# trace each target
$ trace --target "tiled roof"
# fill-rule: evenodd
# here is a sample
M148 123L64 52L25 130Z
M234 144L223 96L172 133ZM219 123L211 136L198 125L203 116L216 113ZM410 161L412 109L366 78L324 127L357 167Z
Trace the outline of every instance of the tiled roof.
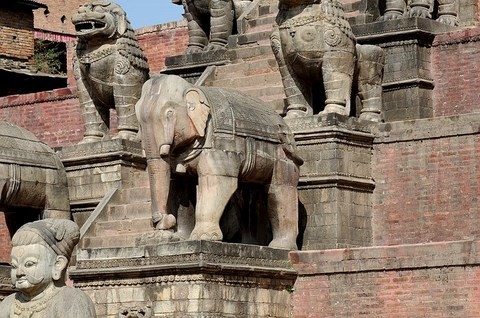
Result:
M29 0L13 0L13 4L28 6L34 8L39 8L44 7L42 8L47 8L47 5L43 3L37 2L39 1Z

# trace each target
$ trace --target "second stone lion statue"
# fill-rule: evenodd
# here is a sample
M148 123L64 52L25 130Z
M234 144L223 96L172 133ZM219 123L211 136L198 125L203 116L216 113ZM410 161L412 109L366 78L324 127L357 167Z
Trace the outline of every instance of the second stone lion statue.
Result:
M102 140L108 137L108 129L110 125L110 109L116 109L118 120L118 138L133 140L138 140L138 124L135 114L134 106L140 96L142 86L149 76L149 70L146 58L135 37L134 33L123 9L115 3L105 0L95 0L81 6L76 14L72 18L78 39L74 61L74 74L77 81L78 91L85 127L83 143Z
M288 117L295 117L307 115L322 111L326 113L337 113L349 116L353 110L351 106L352 92L357 92L362 104L359 117L366 120L381 121L382 116L381 112L382 80L384 57L383 50L379 47L371 45L358 45L350 25L347 20L341 3L337 0L308 1L302 0L280 0L279 11L276 20L278 27L274 31L271 38L273 50L279 66L286 95L286 109Z

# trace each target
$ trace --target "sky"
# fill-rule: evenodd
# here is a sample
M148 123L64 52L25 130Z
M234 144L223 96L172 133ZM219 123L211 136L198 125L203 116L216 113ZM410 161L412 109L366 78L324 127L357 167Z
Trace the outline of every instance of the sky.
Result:
M174 4L169 0L113 0L118 4L126 11L128 19L131 23L133 28L136 29L143 27L169 22L176 21L183 19L182 15L183 11L183 6Z

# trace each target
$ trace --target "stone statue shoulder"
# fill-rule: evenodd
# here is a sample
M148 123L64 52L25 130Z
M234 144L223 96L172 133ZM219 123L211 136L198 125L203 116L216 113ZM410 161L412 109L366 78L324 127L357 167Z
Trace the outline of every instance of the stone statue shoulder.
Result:
M81 290L69 287L62 287L55 295L53 298L47 300L48 303L44 304L35 304L28 308L25 306L17 306L16 301L16 293L8 296L0 303L0 318L8 318L25 317L19 312L27 311L31 313L31 318L42 318L46 317L53 318L96 318L93 301Z

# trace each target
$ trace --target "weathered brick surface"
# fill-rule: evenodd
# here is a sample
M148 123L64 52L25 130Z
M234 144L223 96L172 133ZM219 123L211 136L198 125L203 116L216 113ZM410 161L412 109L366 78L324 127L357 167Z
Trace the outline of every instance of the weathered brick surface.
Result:
M46 143L51 147L55 147L75 144L83 138L83 123L77 98L70 88L65 88L52 91L21 95L14 95L0 98L0 120L4 120L27 129L38 137L42 141Z
M84 0L43 0L39 2L47 4L48 9L41 8L34 11L34 18L35 28L38 29L56 33L67 34L75 34L75 30L71 21L72 15L76 13L79 6L88 1Z
M374 245L385 245L404 244L472 238L478 238L480 234L480 212L478 200L480 193L479 181L480 173L478 162L480 151L480 136L478 132L479 114L468 114L470 115L401 122L386 124L375 141L373 165L373 177L375 181L373 218Z
M432 74L435 81L435 86L433 95L434 111L434 116L445 116L478 112L479 109L478 102L480 95L480 65L474 61L480 60L480 28L475 28L438 35L435 39L432 51Z
M165 57L183 54L188 44L188 34L185 20L174 22L143 28L136 31L137 38L148 59L151 74L159 73L165 66Z
M293 295L294 313L293 317L299 318L314 317L445 317L480 317L480 295L478 287L480 280L480 268L477 264L480 259L480 243L468 241L427 244L335 250L300 252L290 252L290 258L299 274Z
M8 263L10 262L11 240L10 236L9 231L6 224L5 214L2 212L0 214L0 263Z
M0 11L0 55L27 60L31 58L33 54L33 47L34 43L33 32L33 16L31 11L25 10L14 10L6 8L2 8Z

